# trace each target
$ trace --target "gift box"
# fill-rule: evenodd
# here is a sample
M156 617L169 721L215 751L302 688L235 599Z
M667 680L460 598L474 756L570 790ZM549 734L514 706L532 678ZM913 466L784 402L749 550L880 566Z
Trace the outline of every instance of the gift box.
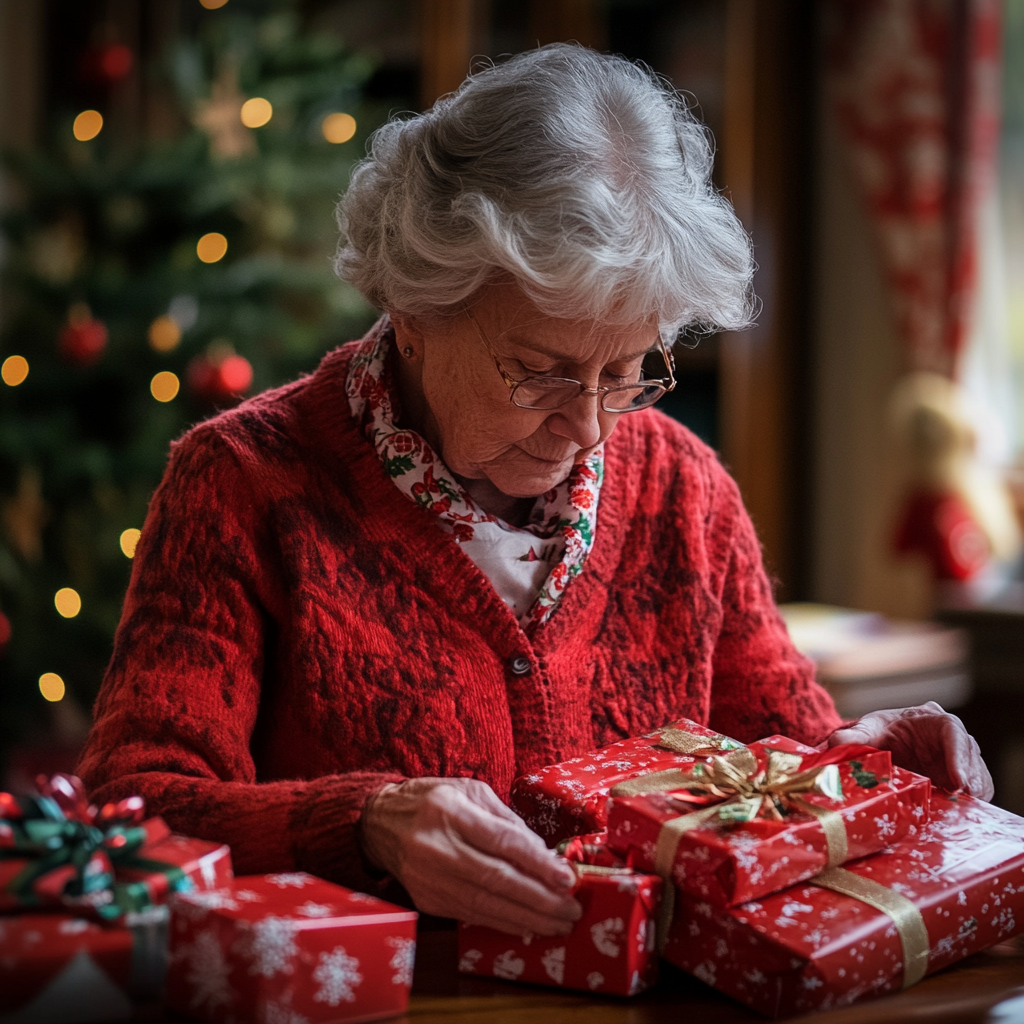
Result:
M39 792L18 797L0 792L0 911L63 907L76 913L112 922L166 901L170 893L221 886L233 877L230 850L226 845L172 834L161 817L143 820L145 808L140 796L97 807L90 805L78 778L60 775L39 780Z
M791 743L780 746L774 737L771 744L757 743L697 763L692 769L639 778L613 788L608 814L608 847L627 858L630 866L670 878L680 890L719 906L732 906L776 892L834 867L879 851L928 820L930 780L892 766L890 752L859 745L838 746L822 752L795 754ZM637 792L648 785L654 792Z
M128 916L122 926L106 926L64 913L29 913L0 917L0 1024L37 1024L58 1020L64 1023L128 1020L131 1016L131 998L154 998L161 989L166 965L167 907L161 907Z
M167 1003L170 1009L208 1022L257 1021L301 1021L305 1022L366 1021L400 1014L406 1009L412 981L417 913L300 872L236 878L231 884L211 891L186 893L172 898Z
M961 959L1003 941L1024 930L1024 819L982 801L933 793L931 821L879 854L822 873L811 884L799 885L757 901L721 911L709 902L680 893L664 951L665 958L716 988L768 1016L783 1016L837 1007L902 989Z
M552 847L564 839L585 833L603 831L607 822L607 798L612 787L629 779L669 769L692 767L700 758L737 748L739 743L684 718L643 736L630 738L558 764L543 767L516 780L511 791L511 805L530 827Z
M579 877L574 897L582 904L583 914L568 936L513 936L490 928L459 923L459 970L464 973L607 994L635 995L657 981L658 954L656 948L657 927L663 884L659 877L624 869L573 863Z

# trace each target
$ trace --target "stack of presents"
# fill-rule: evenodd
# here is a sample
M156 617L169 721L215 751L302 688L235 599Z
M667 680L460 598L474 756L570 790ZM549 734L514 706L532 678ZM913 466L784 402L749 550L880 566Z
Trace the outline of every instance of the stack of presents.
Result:
M1024 930L1024 819L969 796L937 792L928 779L893 765L888 752L854 744L819 751L778 735L745 746L686 720L525 776L513 787L513 808L574 868L583 915L568 937L514 936L466 923L459 926L459 971L469 974L625 997L654 985L661 957L732 997L773 1018L820 1010L891 993ZM90 984L127 1017L131 998L164 996L172 1009L201 1020L306 1022L374 1019L404 1012L412 979L416 914L301 873L234 878L225 846L172 835L158 818L145 820L139 799L101 808L88 805L75 779L56 777L29 798L0 794L0 1024L45 1020L49 1009Z

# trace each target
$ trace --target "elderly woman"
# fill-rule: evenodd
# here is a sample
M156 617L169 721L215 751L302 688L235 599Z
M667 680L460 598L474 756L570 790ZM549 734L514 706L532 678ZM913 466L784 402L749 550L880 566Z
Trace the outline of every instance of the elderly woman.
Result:
M712 152L705 132L675 93L643 68L578 47L557 44L478 72L426 113L381 127L338 209L344 235L337 270L385 313L366 337L328 354L315 373L199 425L176 444L142 532L121 623L80 772L99 799L138 792L179 831L229 842L240 872L303 869L359 889L381 892L398 882L421 910L516 931L566 932L581 911L568 892L572 877L505 804L517 775L686 716L745 741L776 731L812 743L871 741L943 784L989 797L992 784L971 737L936 705L869 716L847 729L790 640L774 606L757 539L733 482L707 446L650 406L675 385L671 346L682 328L741 328L750 321L751 245L730 207L711 185Z

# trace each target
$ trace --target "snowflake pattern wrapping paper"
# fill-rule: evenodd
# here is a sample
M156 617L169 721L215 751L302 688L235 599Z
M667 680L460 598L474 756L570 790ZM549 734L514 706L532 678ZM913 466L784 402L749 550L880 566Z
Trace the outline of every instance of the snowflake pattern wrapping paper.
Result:
M719 990L771 1017L835 1008L902 989L905 975L903 939L890 917L857 898L808 883L728 910L719 910L706 901L680 894L664 952L665 958ZM959 960L1008 939L1024 930L1024 819L977 799L933 793L931 821L880 853L846 865L841 871L875 882L913 904L923 920L921 955L909 964L914 977L929 975Z
M127 1020L131 1017L131 998L153 998L162 987L166 965L167 907L160 907L126 917L127 923L114 928L63 913L28 913L0 917L0 1021L37 1022L60 1020L64 1024L102 1019L106 1021Z
M511 791L511 806L552 848L563 840L584 833L601 831L606 827L608 794L613 786L642 775L675 768L691 769L702 756L739 746L733 741L688 719L681 719L644 736L630 738L561 763L544 767L517 779ZM673 743L676 748L688 749L692 744L679 741L681 737L693 737L692 745L697 756L660 744Z
M774 893L810 878L830 866L830 846L823 823L797 804L784 807L780 819L761 816L750 822L722 820L717 816L685 831L684 816L700 810L705 803L690 803L687 791L612 797L608 813L608 846L628 858L632 867L670 877L680 890L718 906L731 906ZM799 756L794 773L835 764L842 792L839 801L816 791L795 794L800 803L840 815L832 824L840 829L833 866L878 852L928 820L931 784L927 778L892 766L889 752L862 746L835 747L823 752L806 753L806 747L780 737L771 737L767 743L752 743L747 749L756 757L759 770L764 770L770 750Z
M653 985L657 978L656 926L664 883L656 876L631 872L627 869L595 869L603 873L580 874L575 896L583 906L583 915L568 936L513 936L482 926L459 924L459 970L465 973L608 994L634 995Z
M249 1021L265 1024L311 1024L341 1021L367 1021L401 1014L407 1007L415 954L417 913L299 872L242 877L217 890L183 894L172 901L167 999L170 1009L215 1024Z

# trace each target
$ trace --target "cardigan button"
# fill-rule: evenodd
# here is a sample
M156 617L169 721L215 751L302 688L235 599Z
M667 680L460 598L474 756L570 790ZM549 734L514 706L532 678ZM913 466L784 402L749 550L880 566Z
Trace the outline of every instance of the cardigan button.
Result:
M523 676L529 674L531 670L531 663L527 657L521 655L515 657L511 660L510 667L512 673L517 676Z

